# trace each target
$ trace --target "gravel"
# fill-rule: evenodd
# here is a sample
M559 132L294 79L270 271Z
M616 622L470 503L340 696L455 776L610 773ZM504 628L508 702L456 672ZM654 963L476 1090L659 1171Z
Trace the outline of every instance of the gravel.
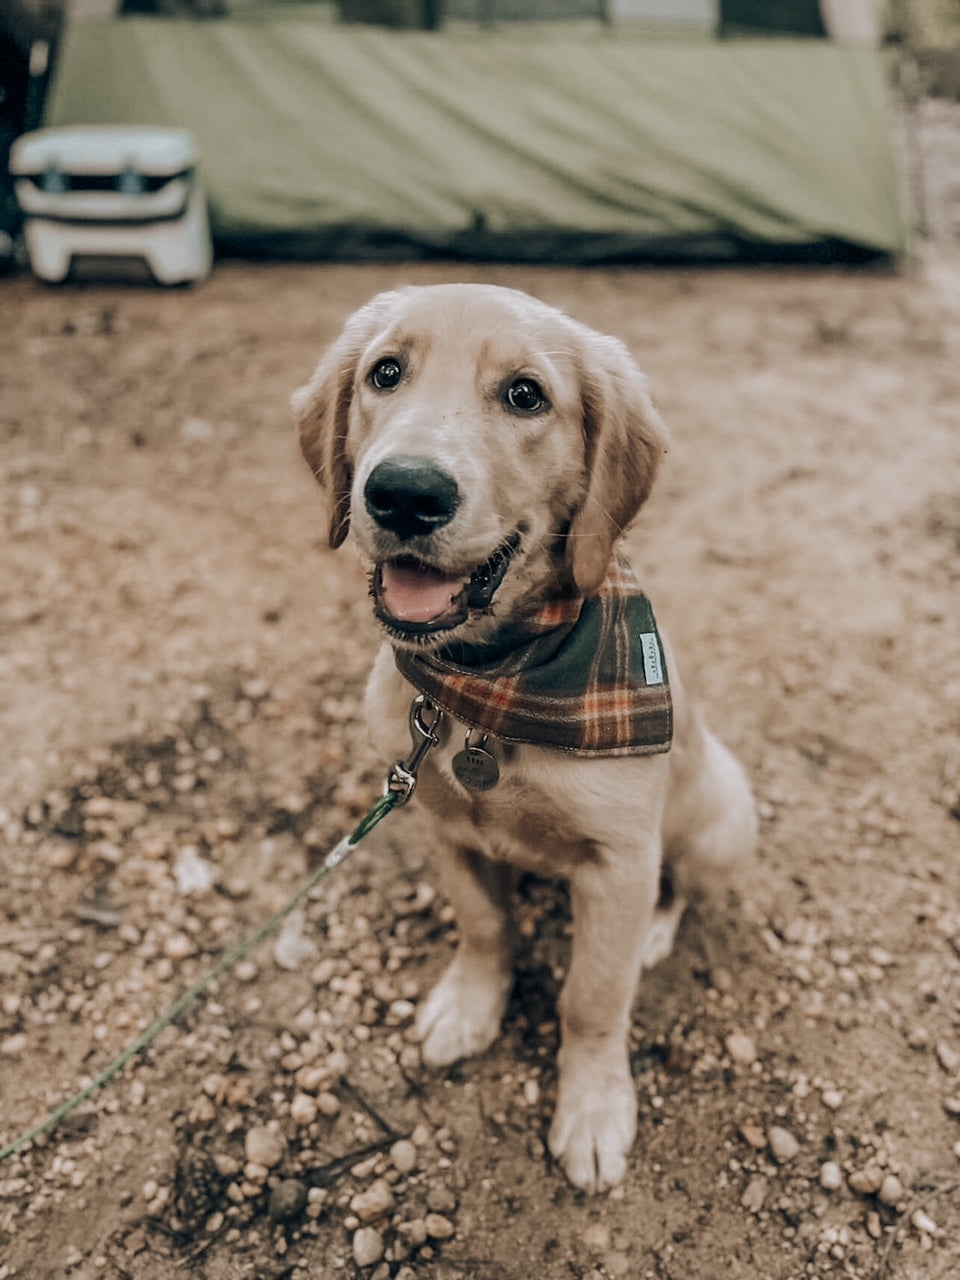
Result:
M353 1258L357 1266L361 1268L371 1267L380 1261L384 1254L384 1239L380 1231L374 1227L361 1227L354 1232L352 1243Z

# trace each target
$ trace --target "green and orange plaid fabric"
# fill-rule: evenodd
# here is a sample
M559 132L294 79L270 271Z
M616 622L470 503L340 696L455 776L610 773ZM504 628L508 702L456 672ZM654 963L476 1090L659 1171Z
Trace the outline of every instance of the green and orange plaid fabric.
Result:
M536 745L586 756L649 755L670 750L673 724L672 704L663 648L651 605L627 561L615 560L597 596L590 599L575 598L548 603L521 624L503 629L489 646L452 645L434 652L396 650L395 659L400 673L455 720L502 741Z

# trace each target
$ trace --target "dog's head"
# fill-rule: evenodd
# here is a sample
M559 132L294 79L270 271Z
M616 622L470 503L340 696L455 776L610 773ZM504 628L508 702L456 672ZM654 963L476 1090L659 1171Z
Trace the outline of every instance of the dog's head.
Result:
M328 501L330 546L340 546L350 527L371 569L378 618L396 643L420 646L483 640L498 626L558 595L595 593L606 574L614 544L649 494L666 445L666 432L638 368L621 342L597 333L524 293L487 285L444 285L404 289L379 295L352 316L308 383L293 396L303 452Z

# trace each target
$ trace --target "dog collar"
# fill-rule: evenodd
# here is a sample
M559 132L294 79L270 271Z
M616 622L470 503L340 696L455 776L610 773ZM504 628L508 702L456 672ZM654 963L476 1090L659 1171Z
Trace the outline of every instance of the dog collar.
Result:
M503 629L488 646L455 644L432 652L394 650L397 669L412 685L460 723L505 742L535 745L585 756L650 755L670 750L673 724L672 705L664 651L652 607L627 561L616 559L596 596L551 602L522 624Z

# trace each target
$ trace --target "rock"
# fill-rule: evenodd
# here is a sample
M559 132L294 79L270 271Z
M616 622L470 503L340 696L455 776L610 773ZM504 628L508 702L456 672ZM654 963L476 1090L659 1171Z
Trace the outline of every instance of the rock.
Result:
M210 421L192 416L183 422L180 429L180 436L182 440L194 443L200 442L205 443L214 439L216 435L216 428Z
M212 1158L215 1168L220 1176L227 1179L233 1179L240 1171L242 1166L238 1160L227 1153L219 1152L213 1154Z
M758 1175L752 1178L741 1196L740 1203L742 1207L755 1214L760 1212L765 1201L769 1185L766 1177Z
M800 1149L800 1144L794 1135L789 1131L779 1126L772 1126L768 1132L768 1141L771 1153L776 1161L781 1164L788 1162L796 1157Z
M392 1145L389 1152L391 1161L398 1172L404 1175L408 1175L416 1169L418 1162L418 1153L415 1144L408 1139L400 1139Z
M428 1237L425 1220L420 1217L407 1222L401 1222L397 1228L398 1234L414 1248L421 1248L426 1242Z
M840 1090L829 1088L823 1091L821 1098L823 1105L829 1109L834 1111L839 1109L843 1102L844 1096Z
M371 1222L388 1214L394 1208L395 1199L391 1186L381 1178L373 1182L369 1188L354 1195L350 1201L350 1209L361 1222Z
M885 1176L877 1192L877 1197L880 1202L888 1206L893 1207L900 1203L904 1196L905 1190L899 1178L894 1174L890 1173Z
M874 1195L880 1188L884 1180L884 1173L877 1165L868 1165L861 1169L853 1171L848 1180L850 1187L860 1195Z
M182 932L174 932L165 939L163 946L164 955L169 959L175 961L184 959L193 954L194 945L190 937Z
M303 1092L298 1092L293 1098L290 1105L290 1116L295 1124L302 1127L312 1124L317 1117L318 1109L316 1100L308 1094Z
M271 1190L269 1200L269 1214L274 1221L281 1222L289 1221L299 1215L307 1204L307 1187L297 1179L285 1179L278 1182Z
M821 1187L828 1191L837 1191L842 1185L842 1172L838 1164L832 1161L828 1161L821 1166L819 1174L819 1180Z
M960 1052L945 1041L939 1041L936 1047L936 1056L941 1066L947 1073L954 1074L960 1072Z
M248 1162L268 1168L273 1168L281 1162L284 1154L284 1142L282 1136L272 1129L265 1126L255 1126L247 1132L245 1139L245 1154Z
M175 857L173 869L178 890L182 895L201 894L210 890L218 877L218 868L209 860L201 856L197 846L187 845L180 848Z
M732 1032L726 1037L724 1042L726 1050L730 1057L737 1065L750 1066L757 1058L757 1050L753 1040L742 1032Z
M340 1102L336 1095L329 1091L323 1091L317 1096L316 1103L319 1112L328 1118L334 1118L339 1114L340 1108Z
M582 1232L582 1239L585 1245L593 1251L604 1252L608 1249L610 1242L610 1229L604 1222L592 1222Z
M384 1252L384 1241L380 1231L372 1227L359 1227L354 1234L352 1244L352 1251L355 1264L361 1268L366 1268L374 1265L380 1261Z
M451 1238L455 1232L454 1224L446 1217L438 1213L427 1213L424 1220L428 1237L435 1240L445 1240Z
M26 1032L16 1032L6 1037L0 1044L0 1054L7 1056L17 1056L24 1052L28 1044L28 1038Z
M754 1124L747 1122L740 1126L740 1132L747 1144L756 1150L763 1150L767 1145L767 1139L766 1135L760 1127Z
M447 1187L441 1183L430 1187L427 1196L427 1209L440 1213L449 1213L456 1210L458 1202L456 1195Z
M938 1228L934 1220L922 1209L918 1209L911 1216L910 1220L915 1229L926 1235L936 1235Z

